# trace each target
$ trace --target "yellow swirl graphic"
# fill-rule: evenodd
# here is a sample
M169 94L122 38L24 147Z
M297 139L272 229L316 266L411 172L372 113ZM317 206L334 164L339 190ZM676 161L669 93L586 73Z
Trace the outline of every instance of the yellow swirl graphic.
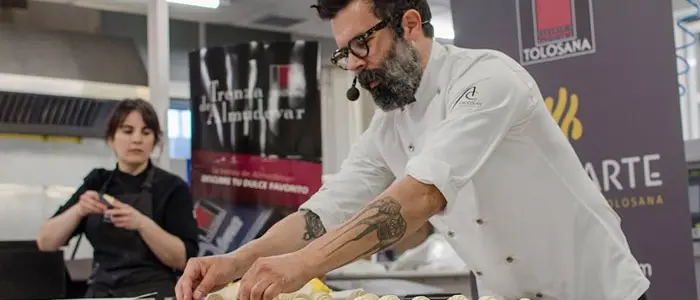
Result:
M551 97L546 97L544 101L548 110L567 138L574 140L579 140L582 136L583 127L581 122L576 116L579 105L579 97L575 94L569 94L566 88L562 87L558 91L558 97L556 101Z

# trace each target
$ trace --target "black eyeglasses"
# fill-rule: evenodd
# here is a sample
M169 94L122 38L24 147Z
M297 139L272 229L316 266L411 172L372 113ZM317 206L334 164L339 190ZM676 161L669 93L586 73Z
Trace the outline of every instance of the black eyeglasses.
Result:
M348 70L348 58L350 53L359 58L362 59L366 58L369 54L369 47L368 43L376 32L386 27L389 23L389 21L384 20L375 25L362 34L355 37L349 41L348 46L337 49L333 54L330 59L333 64L345 70Z

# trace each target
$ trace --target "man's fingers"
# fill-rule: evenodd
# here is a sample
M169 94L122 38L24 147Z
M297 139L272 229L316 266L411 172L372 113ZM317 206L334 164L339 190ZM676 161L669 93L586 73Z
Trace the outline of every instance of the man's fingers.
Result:
M276 297L281 293L281 289L280 288L276 283L272 283L272 284L268 286L263 295L262 300L272 300Z
M250 291L250 300L262 300L263 296L264 293L271 284L269 281L264 280L256 283L253 283L253 286Z
M197 272L197 268L196 264L188 263L182 276L178 282L178 285L180 285L180 292L182 296L182 300L192 300L192 284L194 280L194 274L200 272Z
M192 300L193 288L193 283L195 276L195 274L199 274L199 267L196 262L191 261L187 263L185 270L184 269L183 274L178 282L179 289L177 290L181 293L180 299L178 296L178 300Z
M205 296L211 292L213 288L217 285L217 276L211 271L204 274L201 282L197 285L193 292L193 296L195 300L201 300Z
M251 286L250 281L247 280L245 275L244 274L244 278L241 280L239 288L237 298L235 299L240 300L250 300Z
M183 278L181 277L177 282L175 288L175 290L176 300L185 300L183 299L182 284Z

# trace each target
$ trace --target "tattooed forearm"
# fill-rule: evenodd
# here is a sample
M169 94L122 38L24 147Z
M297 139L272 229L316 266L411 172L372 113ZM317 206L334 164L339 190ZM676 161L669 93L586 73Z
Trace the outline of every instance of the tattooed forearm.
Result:
M304 210L305 227L305 231L302 238L307 241L313 240L325 234L326 230L321 221L320 217L312 211L308 210Z
M336 238L328 242L327 246L334 244L334 241L348 233L348 232L362 230L353 237L329 252L329 255L341 249L352 242L360 240L371 234L376 235L376 240L372 246L360 255L350 261L353 261L359 258L376 252L386 248L401 240L405 233L407 228L407 224L401 213L401 206L399 202L389 196L375 201L368 206L351 220L344 227L339 229L340 232Z

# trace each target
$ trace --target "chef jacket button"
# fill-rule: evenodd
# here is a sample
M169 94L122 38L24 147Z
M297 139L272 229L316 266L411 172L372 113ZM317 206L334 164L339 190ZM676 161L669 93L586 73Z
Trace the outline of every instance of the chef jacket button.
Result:
M543 294L539 292L535 294L536 298L543 298Z
M477 271L474 273L478 276L482 276L484 274L480 271Z
M455 233L454 232L450 230L451 231L447 231L449 232L447 233L449 237L454 237Z
M476 222L477 224L482 225L484 223L483 219L477 219Z
M414 147L412 144L408 146L408 148L409 152L413 152L414 151Z
M506 258L506 260L508 263L512 263L514 260L514 258L509 256L509 257Z

